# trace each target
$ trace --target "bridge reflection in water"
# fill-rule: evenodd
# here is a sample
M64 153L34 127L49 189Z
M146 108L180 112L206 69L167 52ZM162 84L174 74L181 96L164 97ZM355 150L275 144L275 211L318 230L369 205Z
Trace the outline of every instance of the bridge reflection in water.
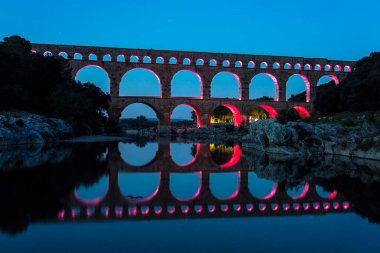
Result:
M192 150L195 159L183 165L176 164L172 158L169 143L159 144L156 154L152 161L140 166L129 165L122 158L132 154L122 154L120 144L115 143L108 147L108 176L104 177L107 186L103 195L96 198L88 199L83 198L74 190L69 201L58 214L58 219L62 221L83 220L144 219L206 218L215 217L281 216L302 215L320 215L330 213L352 212L351 204L337 191L321 193L321 188L314 181L306 182L293 189L287 189L285 183L278 183L258 178L255 172L255 168L250 168L248 161L242 155L241 147L237 145L227 148L222 145L196 144ZM229 155L229 159L214 159L220 156L220 151Z

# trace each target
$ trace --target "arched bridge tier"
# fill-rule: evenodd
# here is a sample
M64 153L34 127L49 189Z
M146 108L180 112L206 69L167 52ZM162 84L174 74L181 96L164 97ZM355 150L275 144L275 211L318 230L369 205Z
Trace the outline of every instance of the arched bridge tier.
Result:
M214 107L223 104L232 104L238 108L243 116L248 114L248 110L261 104L267 104L266 102L258 103L249 99L249 90L252 79L259 74L265 74L273 78L276 88L275 102L268 102L275 109L291 108L295 106L301 106L311 111L311 102L315 99L318 80L324 76L328 76L337 82L342 80L354 69L355 61L343 61L313 58L254 55L194 52L159 50L130 49L116 48L43 44L32 44L33 51L49 56L60 56L67 58L75 76L83 68L87 66L97 66L103 69L108 75L110 82L109 90L112 98L111 115L116 120L124 107L131 103L139 102L148 104L158 112L164 114L177 105L187 103L198 108L202 119L206 118ZM127 72L134 69L145 69L155 74L161 86L161 95L155 98L133 97L121 97L119 91L122 78ZM198 76L201 84L201 92L199 98L180 98L171 96L171 85L174 75L183 70L189 70ZM219 99L211 97L211 83L214 77L220 72L228 72L236 78L239 85L238 99ZM305 81L306 89L306 98L305 103L292 104L287 102L286 87L287 81L294 75L298 75ZM161 125L166 126L167 116L159 115ZM201 125L205 125L204 121Z

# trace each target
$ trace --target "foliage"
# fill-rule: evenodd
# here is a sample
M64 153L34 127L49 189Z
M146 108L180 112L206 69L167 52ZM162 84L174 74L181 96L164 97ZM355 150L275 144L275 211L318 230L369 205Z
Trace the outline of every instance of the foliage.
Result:
M302 119L296 110L292 108L292 109L289 110L283 109L278 112L277 119L279 123L284 124L290 121L298 121Z
M212 116L211 117L211 123L229 123L234 122L234 117L232 112L227 107L223 106L218 106L214 111Z
M254 101L274 101L274 98L266 96L265 96L258 98L254 99Z
M250 121L254 121L260 119L260 120L263 119L267 119L268 117L268 116L267 112L263 109L259 107L260 108L257 108L253 110L252 111L250 115Z
M104 132L108 126L108 119L105 113L108 109L110 101L110 97L104 93L97 87L91 83L82 84L72 80L72 74L67 61L62 58L46 57L40 54L31 53L31 46L30 42L18 36L6 37L0 44L0 110L20 110L63 119L72 126L76 134L91 134Z

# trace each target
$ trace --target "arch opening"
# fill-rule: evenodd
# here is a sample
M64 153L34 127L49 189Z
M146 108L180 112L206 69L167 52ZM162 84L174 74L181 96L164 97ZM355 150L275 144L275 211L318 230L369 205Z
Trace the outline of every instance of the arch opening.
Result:
M201 127L201 120L198 108L197 108L193 105L188 103L184 103L175 107L171 114L171 126L175 128L180 132L184 131L184 128L188 128Z
M213 124L232 124L237 127L239 127L243 122L242 123L243 120L240 112L235 106L228 104L221 104L223 105L216 107L211 115L210 123Z
M140 131L145 131L149 129L154 132L157 128L160 123L158 119L157 114L154 108L146 104L140 103L134 103L129 105L122 111L121 116L119 122L119 126L122 130L128 134L136 135ZM143 147L147 144L145 142L139 144L139 146Z
M249 99L252 99L260 101L279 101L279 87L277 79L272 75L268 73L262 73L254 76L251 80L249 87Z
M198 171L200 172L186 173L170 173L170 189L171 193L177 200L182 201L189 201L194 199L197 198L200 193L201 189L202 172Z
M234 166L240 161L242 153L241 147L238 144L234 145L214 144L210 144L210 152L212 160L221 168L229 168Z
M201 78L198 73L192 70L181 70L174 75L171 82L171 96L174 97L182 97L199 98L203 98L203 86Z
M170 146L170 154L172 159L174 163L183 168L190 167L194 164L195 164L198 158L200 150L201 144L199 143L171 143Z
M216 198L220 200L228 200L233 199L238 195L240 187L240 172L224 172L222 173L210 173L210 188L212 195Z
M89 65L80 69L76 74L74 79L81 82L82 83L87 83L89 82L94 84L98 87L104 92L106 93L110 93L110 79L107 72L101 67L97 65Z
M293 109L296 110L300 117L304 119L305 118L311 117L310 116L310 115L309 111L305 108L301 106L294 106Z
M65 59L68 59L68 54L65 52L61 52L57 55Z
M110 54L107 54L103 56L103 61L107 61L108 62L112 61L112 58Z
M129 143L119 142L118 147L119 152L122 159L127 165L135 167L142 167L147 165L151 163L156 157L156 155L158 151L158 144L153 142L137 143Z
M90 55L89 53L88 60L93 61L97 61L98 59L97 55L93 53L91 53Z
M306 102L310 102L310 84L306 76L299 74L293 74L288 80L286 84L286 97L288 101L297 101L304 95L301 93L305 92L306 98Z
M319 79L317 84L318 86L326 84L332 81L334 81L337 86L339 84L339 80L336 76L332 75L326 75L324 76L323 76Z
M135 68L125 73L122 78L119 87L119 96L144 96L161 97L161 85L159 77L155 74L152 70L144 68Z
M150 200L156 196L159 190L161 181L161 173L141 173L119 172L118 179L118 184L122 195L130 202L134 203L138 203L145 202Z
M241 87L240 78L235 74L231 72L224 71L215 75L211 82L211 97L214 98L224 98L241 99Z
M75 53L73 57L75 61L76 60L83 60L83 58L82 54L78 53Z
M117 62L125 62L125 56L123 55L118 55L116 59Z
M267 179L261 178L254 172L248 172L248 186L249 190L253 197L264 200L271 199L276 193L277 189L277 185L276 183L272 181Z
M156 63L159 64L163 64L164 62L164 58L162 57L157 57L156 59Z
M82 184L75 188L74 193L76 199L81 202L86 204L95 205L99 204L106 195L108 191L108 180L109 180L107 175L104 175L95 183L91 185L86 185Z

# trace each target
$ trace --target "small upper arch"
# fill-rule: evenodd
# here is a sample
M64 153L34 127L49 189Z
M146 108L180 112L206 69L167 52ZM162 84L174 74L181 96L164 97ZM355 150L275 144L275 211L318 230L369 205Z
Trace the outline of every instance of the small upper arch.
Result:
M217 66L218 63L216 59L211 59L209 62L209 66Z
M133 56L130 56L130 60L128 60L132 63L136 63L139 62L139 57L135 55L131 55Z
M111 55L109 54L107 54L103 56L103 61L111 61L112 59Z
M172 56L169 60L169 64L177 64L177 58L173 57Z
M184 58L182 64L185 65L190 65L191 64L191 60L188 58Z
M204 64L204 60L200 58L196 60L196 65L201 66L205 65Z
M163 64L164 62L164 58L162 57L157 57L156 59L156 63L159 64Z
M294 69L298 70L302 70L302 65L300 63L297 63L294 65Z
M243 65L242 61L239 60L235 62L235 67L239 68L243 67Z
M225 67L230 67L230 61L229 60L225 60L222 62L222 66Z
M151 57L147 56L144 56L143 61L143 63L151 63L152 61L151 62Z
M292 69L292 64L288 63L286 63L285 62L284 69Z
M91 53L90 55L89 53L88 60L93 61L97 61L98 59L97 55L93 53Z

